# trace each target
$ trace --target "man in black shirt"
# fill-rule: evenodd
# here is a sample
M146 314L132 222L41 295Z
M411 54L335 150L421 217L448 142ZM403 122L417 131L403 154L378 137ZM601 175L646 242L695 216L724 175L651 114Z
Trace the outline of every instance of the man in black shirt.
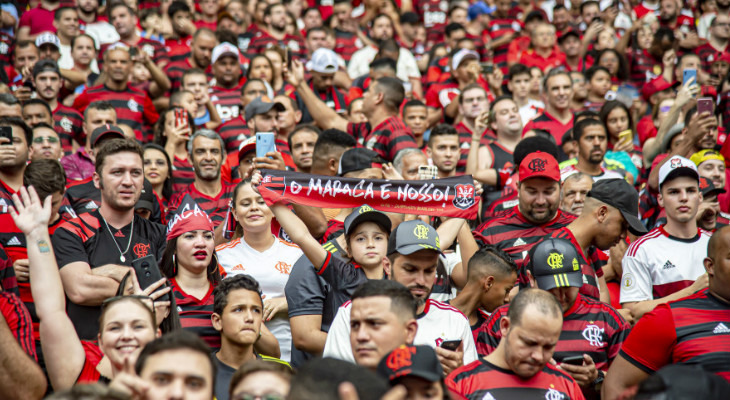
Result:
M141 148L134 140L114 138L108 141L97 152L93 181L101 191L101 206L96 210L66 222L55 231L52 240L65 292L69 299L67 311L81 339L93 340L97 337L100 306L105 299L115 295L121 280L130 270L132 260L153 254L160 259L165 246L165 227L134 215L134 208L143 187L143 153Z

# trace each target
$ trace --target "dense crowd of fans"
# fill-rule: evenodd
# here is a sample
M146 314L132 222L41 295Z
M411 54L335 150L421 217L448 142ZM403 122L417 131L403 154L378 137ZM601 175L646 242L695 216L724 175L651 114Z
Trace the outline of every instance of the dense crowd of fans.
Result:
M363 399L730 399L730 198L727 167L730 151L730 0L200 0L0 0L0 314L0 399ZM371 187L398 188L376 199Z

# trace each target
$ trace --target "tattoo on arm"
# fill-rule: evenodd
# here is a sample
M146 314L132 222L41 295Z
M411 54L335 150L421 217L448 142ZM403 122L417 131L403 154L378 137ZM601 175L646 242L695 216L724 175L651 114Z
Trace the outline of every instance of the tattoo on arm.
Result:
M37 244L41 253L48 253L50 252L50 248L49 243L45 240L39 240L38 239Z

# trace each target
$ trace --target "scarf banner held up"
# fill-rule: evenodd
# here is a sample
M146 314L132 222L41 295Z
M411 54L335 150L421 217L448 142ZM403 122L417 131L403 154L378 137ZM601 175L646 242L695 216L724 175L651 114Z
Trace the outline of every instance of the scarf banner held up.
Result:
M261 170L263 178L258 190L268 205L284 200L303 205L324 208L354 208L366 203L380 211L397 213L474 219L477 215L478 203L475 198L475 189L472 177L468 175L443 179L427 180L380 180L334 177L276 170Z

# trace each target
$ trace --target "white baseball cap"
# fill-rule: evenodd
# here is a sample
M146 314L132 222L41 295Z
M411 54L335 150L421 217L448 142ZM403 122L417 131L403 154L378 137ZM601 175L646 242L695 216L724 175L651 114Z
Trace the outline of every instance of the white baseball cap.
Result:
M54 45L58 49L60 49L60 40L55 34L48 32L43 32L36 37L35 43L36 47L40 48L43 44L50 44Z
M212 54L212 63L214 63L221 57L225 55L233 55L238 61L239 55L240 57L239 49L235 46L227 42L224 42L219 44L213 49Z
M309 70L321 73L330 74L334 74L338 69L338 60L335 52L326 48L319 48L313 53L310 61L306 65Z
M699 176L697 168L695 164L687 158L676 155L667 160L660 168L659 173L659 185L660 189L665 182L681 176L686 176L695 179L699 182Z
M453 55L451 64L452 70L454 70L459 67L459 66L464 60L468 58L472 58L479 61L479 55L475 51L463 48L458 51Z

